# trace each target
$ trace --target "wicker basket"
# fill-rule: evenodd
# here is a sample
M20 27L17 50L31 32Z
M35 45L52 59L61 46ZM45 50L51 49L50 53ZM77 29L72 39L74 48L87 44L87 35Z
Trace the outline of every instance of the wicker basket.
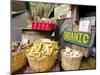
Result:
M35 59L31 57L29 57L27 56L29 64L31 68L34 72L43 72L48 71L52 68L55 63L56 59L56 58L55 54L54 56L47 57L40 59Z
M11 59L12 63L11 64L12 72L15 72L22 68L22 67L26 65L27 61L26 56L25 58L24 50L16 52L14 52L12 54L12 61Z
M80 51L81 56L79 57L75 57L65 56L64 54L64 50L61 50L61 65L64 70L78 70L80 67L82 56L83 56L81 52Z

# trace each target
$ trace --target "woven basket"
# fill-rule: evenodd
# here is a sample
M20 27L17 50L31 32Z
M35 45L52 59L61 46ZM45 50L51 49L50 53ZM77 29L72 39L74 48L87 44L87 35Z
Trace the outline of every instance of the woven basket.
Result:
M29 64L31 68L34 72L43 72L48 71L52 68L55 63L56 59L56 58L55 54L54 56L47 57L40 59L35 59L31 57L29 57L27 56Z
M61 50L61 65L64 70L78 70L80 67L82 56L83 56L81 52L80 54L82 55L79 57L75 57L65 56L64 54L64 50Z
M15 72L22 68L22 67L26 65L27 61L26 56L25 58L24 50L16 52L14 52L12 54L12 61L11 59L12 63L11 64L12 72Z

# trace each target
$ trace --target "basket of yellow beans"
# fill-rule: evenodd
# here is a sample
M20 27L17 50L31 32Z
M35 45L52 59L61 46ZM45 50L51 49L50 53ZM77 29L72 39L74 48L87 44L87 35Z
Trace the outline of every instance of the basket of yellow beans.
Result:
M58 51L58 43L54 41L52 41L49 39L40 39L38 40L37 40L33 43L29 45L31 46L27 47L27 49L25 51L26 56L28 60L29 64L31 68L34 72L40 72L49 71L53 66L55 64L56 58Z

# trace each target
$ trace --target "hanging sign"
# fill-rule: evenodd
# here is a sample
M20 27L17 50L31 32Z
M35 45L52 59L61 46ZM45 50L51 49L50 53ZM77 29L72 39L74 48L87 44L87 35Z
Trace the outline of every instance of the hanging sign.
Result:
M63 36L64 40L68 42L72 43L86 47L89 47L90 45L90 34L88 33L78 32L64 31Z
M54 10L54 15L55 19L60 19L71 18L71 8L69 7L72 7L68 4L61 4L63 5L56 6Z

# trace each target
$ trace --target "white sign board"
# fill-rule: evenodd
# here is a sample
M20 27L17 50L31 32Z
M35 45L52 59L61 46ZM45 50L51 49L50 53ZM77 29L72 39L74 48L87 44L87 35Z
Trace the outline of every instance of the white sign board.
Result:
M90 21L88 20L81 20L79 26L79 31L82 32L89 32L90 26L89 28Z

